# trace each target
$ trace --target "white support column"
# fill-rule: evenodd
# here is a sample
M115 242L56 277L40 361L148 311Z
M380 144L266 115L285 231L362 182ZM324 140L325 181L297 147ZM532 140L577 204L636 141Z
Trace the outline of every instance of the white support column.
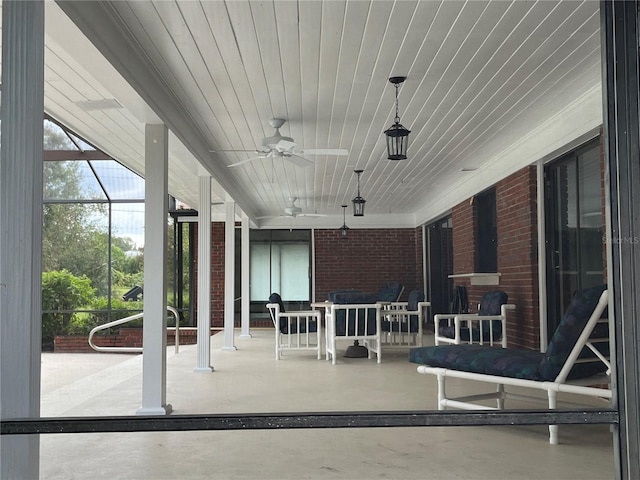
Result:
M236 350L234 339L234 324L235 280L235 202L231 201L226 201L225 236L225 270L224 307L224 339L223 350Z
M2 146L0 162L0 402L2 419L23 418L38 418L40 414L41 297L41 269L43 166L42 160L44 63L44 5L42 1L23 2L5 0L2 5ZM2 436L0 443L0 478L22 478L37 479L39 475L39 435Z
M210 339L211 333L211 176L199 176L198 238L197 299L197 355L195 372L210 372L214 370L211 365L210 355L211 349Z
M538 239L538 273L539 295L539 307L540 351L544 353L546 350L548 342L547 321L546 271L546 249L544 248L546 244L545 223L545 207L544 184L544 162L540 160L536 164L537 182L537 221Z
M249 217L243 212L241 224L241 333L240 337L251 337L250 328L250 240Z
M168 206L168 131L165 125L145 125L145 215L144 278L143 365L142 405L136 413L140 415L166 415L172 411L172 406L166 403L166 354L167 312L166 308L167 294L167 228Z

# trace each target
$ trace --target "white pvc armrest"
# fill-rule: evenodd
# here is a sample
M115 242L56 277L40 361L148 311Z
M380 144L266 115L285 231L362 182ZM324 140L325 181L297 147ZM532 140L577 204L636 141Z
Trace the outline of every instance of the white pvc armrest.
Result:
M312 311L298 311L280 312L279 315L281 317L305 316L320 316L320 311L314 310L310 310Z

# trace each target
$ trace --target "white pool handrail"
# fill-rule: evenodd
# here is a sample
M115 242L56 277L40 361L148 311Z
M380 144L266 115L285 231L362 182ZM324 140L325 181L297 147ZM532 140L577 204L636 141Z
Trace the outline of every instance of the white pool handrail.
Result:
M107 329L114 326L120 325L139 318L143 317L144 313L139 313L133 315L97 326L90 331L88 338L89 345L95 350L101 352L139 353L143 351L143 347L108 347L95 345L92 340L95 333L99 331ZM179 322L180 316L177 310L170 306L167 306L167 310L173 314L175 318L175 353L179 353ZM168 327L170 330L172 327Z

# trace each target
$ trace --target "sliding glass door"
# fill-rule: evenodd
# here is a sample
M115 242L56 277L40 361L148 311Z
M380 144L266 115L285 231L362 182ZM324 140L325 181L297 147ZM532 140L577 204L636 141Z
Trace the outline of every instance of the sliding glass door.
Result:
M449 277L453 272L453 252L452 229L452 219L450 215L426 226L425 257L427 261L427 276L426 281L427 297L431 303L431 313L447 313L451 311L453 280Z
M604 250L603 245L604 229L602 172L599 143L595 141L569 154L545 167L545 205L547 276L547 323L549 333L554 331L569 303L571 296L576 290L604 283Z
M250 282L251 302L257 304L262 310L271 293L278 292L286 303L298 309L309 307L311 291L310 231L306 230L298 231L279 230L263 231L251 231L250 248Z

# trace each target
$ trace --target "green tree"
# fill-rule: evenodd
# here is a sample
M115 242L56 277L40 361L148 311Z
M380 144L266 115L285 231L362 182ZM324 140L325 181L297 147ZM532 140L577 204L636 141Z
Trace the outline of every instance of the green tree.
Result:
M43 271L52 271L65 269L77 276L86 275L100 294L107 294L107 276L108 270L105 238L108 234L104 225L100 223L105 217L105 204L68 202L87 198L88 192L83 191L79 162L44 162L44 200L58 200L64 203L45 203L43 210ZM75 148L64 134L49 123L45 123L44 147L51 150Z

